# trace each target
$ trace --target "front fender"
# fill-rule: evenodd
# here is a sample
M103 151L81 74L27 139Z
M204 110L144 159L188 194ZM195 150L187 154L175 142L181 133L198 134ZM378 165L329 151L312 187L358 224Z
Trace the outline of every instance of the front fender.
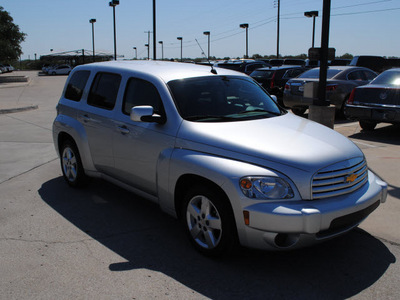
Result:
M217 185L223 190L230 200L234 212L241 212L241 207L252 204L254 200L247 199L241 191L239 185L240 178L251 175L266 176L280 176L291 182L286 176L265 168L245 162L195 151L183 149L173 149L169 154L170 160L160 159L158 179L160 207L165 211L176 216L175 205L175 196L174 194L177 183L182 176L189 175L195 175L206 179ZM243 216L235 214L235 218ZM295 191L296 195L299 197L298 191Z

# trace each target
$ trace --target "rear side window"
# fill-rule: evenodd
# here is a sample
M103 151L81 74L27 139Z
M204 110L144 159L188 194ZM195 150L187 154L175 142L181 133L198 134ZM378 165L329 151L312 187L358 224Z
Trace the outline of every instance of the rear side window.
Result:
M121 79L121 75L110 73L104 73L100 72L96 74L96 75L91 88L88 98L87 103L90 105L109 110L113 109L116 101Z
M132 107L146 105L154 107L154 113L162 115L163 109L161 99L157 90L155 86L151 83L147 81L135 78L130 78L127 84L124 97L123 106L123 113L129 115L131 111Z
M65 93L64 97L67 99L75 101L80 101L85 87L88 79L90 75L90 71L78 71L73 74L68 83Z

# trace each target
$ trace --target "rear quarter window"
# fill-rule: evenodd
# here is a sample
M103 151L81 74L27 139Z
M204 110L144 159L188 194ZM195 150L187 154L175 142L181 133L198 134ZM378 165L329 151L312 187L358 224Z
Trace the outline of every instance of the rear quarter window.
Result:
M71 77L68 83L65 93L64 97L67 99L74 101L80 101L82 97L84 89L90 75L90 71L76 71Z

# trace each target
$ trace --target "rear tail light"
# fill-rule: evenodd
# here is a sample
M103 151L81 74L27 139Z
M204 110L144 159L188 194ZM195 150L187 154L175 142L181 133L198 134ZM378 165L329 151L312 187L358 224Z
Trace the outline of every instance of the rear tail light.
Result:
M275 85L274 86L274 81L276 73L277 72L275 72L272 77L270 85L270 88L273 89Z
M326 87L326 91L333 91L337 89L338 85L327 85Z
M286 83L284 89L286 90L290 90L290 85Z
M354 100L355 88L354 88L351 93L348 99L347 100L347 104L353 104Z

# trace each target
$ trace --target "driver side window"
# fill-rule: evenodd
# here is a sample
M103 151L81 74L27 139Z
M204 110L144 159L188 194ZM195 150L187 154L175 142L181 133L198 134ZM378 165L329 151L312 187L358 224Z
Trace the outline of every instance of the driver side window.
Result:
M123 104L123 113L129 115L132 107L139 106L148 105L154 107L154 114L162 114L163 110L161 99L157 90L155 86L151 83L147 81L140 79L134 78L130 78L128 81L125 92Z

